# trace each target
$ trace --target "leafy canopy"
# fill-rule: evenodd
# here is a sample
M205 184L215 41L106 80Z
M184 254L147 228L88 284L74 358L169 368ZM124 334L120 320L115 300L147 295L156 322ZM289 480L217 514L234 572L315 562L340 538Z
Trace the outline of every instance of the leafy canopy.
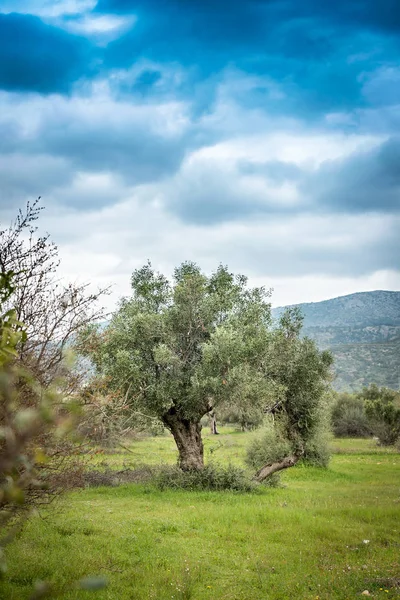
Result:
M123 300L106 330L91 328L81 340L81 349L91 356L98 370L105 378L109 386L124 394L131 404L161 418L171 409L182 419L198 420L208 411L221 405L251 406L263 411L274 405L277 411L285 414L288 435L292 442L310 435L318 418L318 406L326 385L331 359L329 353L320 353L310 340L300 338L302 319L296 310L288 310L278 326L272 326L269 300L270 292L261 287L249 289L245 276L235 276L222 265L208 278L194 263L186 262L175 270L172 284L148 264L134 272L132 279L132 296Z
M175 270L172 286L163 275L154 272L150 264L134 272L132 279L132 297L123 301L104 332L90 330L87 334L83 346L92 357L97 367L106 377L111 385L127 396L133 404L144 407L153 414L160 416L173 406L182 417L199 417L222 402L233 402L239 398L264 405L271 396L272 382L264 377L263 368L270 343L268 330L271 320L270 314L269 293L262 288L248 289L246 277L234 275L221 265L209 278L202 273L197 265L187 262Z

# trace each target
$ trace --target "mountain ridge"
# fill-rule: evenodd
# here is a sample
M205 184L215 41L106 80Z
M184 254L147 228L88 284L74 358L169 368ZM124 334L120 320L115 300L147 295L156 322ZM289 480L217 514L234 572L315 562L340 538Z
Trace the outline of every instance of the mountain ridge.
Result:
M372 383L397 389L400 384L400 291L384 290L376 290L368 292L358 292L317 302L294 304L272 309L272 315L276 320L286 308L299 307L304 316L303 335L312 338L321 349L331 349L335 360L335 374L334 387L339 390L355 390Z
M393 320L396 325L400 325L400 291L382 290L376 290L367 292L358 292L351 294L340 296L317 302L313 302L294 304L273 308L272 313L274 316L282 313L286 308L297 307L301 308L304 315L304 327L312 325L307 322L308 318L313 320L312 326L318 326L322 324L316 320L324 312L325 320L330 319L325 324L334 325L336 313L338 310L342 311L344 307L352 308L356 313L351 320L347 317L343 323L343 316L341 315L340 325L361 324L365 322L371 323L371 314L368 315L364 312L368 309L374 308L373 313L379 323L389 325L387 321Z

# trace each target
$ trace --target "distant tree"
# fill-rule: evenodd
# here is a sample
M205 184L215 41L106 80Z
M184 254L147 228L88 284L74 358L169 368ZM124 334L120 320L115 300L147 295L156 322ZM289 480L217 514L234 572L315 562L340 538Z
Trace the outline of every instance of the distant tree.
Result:
M251 406L244 406L239 404L238 406L229 406L221 408L218 413L219 420L224 424L233 424L239 427L241 431L248 431L253 430L262 425L265 418L265 407Z
M384 387L380 387L373 382L371 385L363 387L361 391L357 393L357 397L365 401L369 401L382 400L384 403L396 401L398 399L399 393L389 388Z
M364 388L357 396L364 401L365 411L372 431L382 445L394 445L400 438L400 393L384 387L380 388L374 384Z
M355 394L345 393L340 393L337 396L332 407L332 425L333 433L338 437L372 437L372 432L371 425L365 410L365 403L364 399Z
M183 470L201 470L204 465L200 418L221 406L251 406L264 410L275 405L292 453L277 465L268 465L257 474L260 480L277 470L296 463L305 451L304 443L312 433L318 419L318 407L328 379L331 360L329 353L319 352L311 340L300 340L301 318L297 312L285 312L277 329L271 327L269 293L263 288L250 289L244 276L234 276L222 265L208 278L194 263L185 263L175 270L172 286L163 275L154 272L150 264L134 272L132 279L132 297L123 300L106 329L91 327L81 339L80 350L90 356L98 371L110 387L128 400L132 411L157 416L173 435L179 452L179 464Z

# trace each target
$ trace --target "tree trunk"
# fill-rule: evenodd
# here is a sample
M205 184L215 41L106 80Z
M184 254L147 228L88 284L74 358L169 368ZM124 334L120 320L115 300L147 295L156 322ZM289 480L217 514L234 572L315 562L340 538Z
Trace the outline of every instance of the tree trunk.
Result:
M216 435L220 434L219 433L217 430L217 426L215 413L213 409L212 411L209 412L210 428L210 430L211 434Z
M255 478L258 482L262 482L274 473L284 469L289 468L295 465L301 458L301 454L299 455L291 455L286 457L282 460L274 463L265 465L256 473Z
M200 470L204 468L204 453L203 444L201 436L201 425L199 421L192 421L180 418L171 410L164 415L162 419L167 428L171 431L178 449L179 455L178 465L183 471Z

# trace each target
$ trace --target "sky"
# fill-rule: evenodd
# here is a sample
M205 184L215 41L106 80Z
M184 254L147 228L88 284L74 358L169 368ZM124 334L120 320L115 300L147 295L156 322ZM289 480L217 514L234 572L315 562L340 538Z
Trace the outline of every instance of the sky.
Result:
M40 195L45 208L39 222L58 245L65 279L113 286L108 307L129 291L130 274L148 260L168 276L184 260L194 260L208 273L222 263L248 276L251 284L273 288L272 305L315 301L359 291L400 288L400 1L396 0L186 0L0 0L0 224L10 222L19 208Z

